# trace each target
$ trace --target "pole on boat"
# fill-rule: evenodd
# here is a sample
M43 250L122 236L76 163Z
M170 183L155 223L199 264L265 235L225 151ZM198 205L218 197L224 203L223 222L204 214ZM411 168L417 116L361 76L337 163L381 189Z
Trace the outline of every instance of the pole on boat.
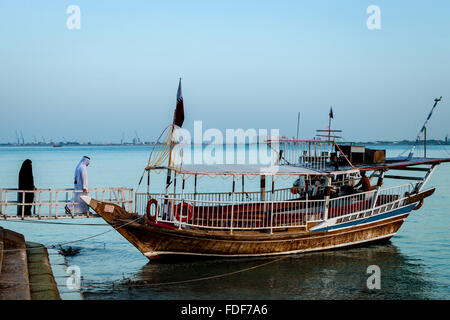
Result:
M298 112L298 115L297 128L296 140L298 140L299 134L299 128L300 116L300 112Z
M177 101L176 106L174 111L173 122L171 126L171 130L169 140L170 146L169 151L169 155L168 168L166 182L166 194L164 203L165 205L165 211L167 212L168 197L170 184L171 182L172 155L174 143L173 138L173 134L176 126L181 127L184 121L184 104L182 95L181 76L179 79L179 84L177 92Z
M177 174L178 173L174 172L174 177L173 186L174 192L173 192L176 198L176 186L177 178Z
M270 213L270 234L273 234L273 216L274 198L274 191L275 182L273 174L272 177L272 189L271 196Z
M380 170L379 177L378 175L378 180L376 190L373 197L372 202L371 208L373 209L377 206L376 205L378 198L380 190L383 184L383 180L385 175L385 170Z
M408 160L412 160L411 159L413 155L417 144L422 134L426 129L426 127L428 124L434 110L437 105L437 103L441 101L442 97L442 96L439 98L435 98L434 100L434 104L423 126L420 131L414 144L408 156Z
M333 119L334 118L332 109L332 105L330 108L329 117L328 135L328 141L332 140L331 139L331 119Z
M428 157L426 156L427 146L427 130L425 126L424 135L424 158Z
M244 191L245 193L244 188L244 175L242 175L242 202L244 199Z
M181 222L183 218L183 214L184 200L184 196L185 180L185 176L183 173L182 178L182 194L181 198L182 200L182 204L180 210L180 217L179 230L181 230L182 223ZM187 215L186 218L188 215L188 213L185 214ZM186 221L187 223L187 218Z
M167 218L163 216L165 216L168 214L168 200L169 190L171 182L171 177L172 173L171 168L171 162L173 146L172 140L173 126L172 127L172 131L170 134L170 144L169 157L167 173L166 182L166 193L165 195L164 206L165 209L162 217Z
M231 198L232 204L231 209L230 226L230 234L232 234L233 227L234 221L234 212L235 194L235 175L233 175L232 178L233 178L232 185L232 191Z
M196 200L197 190L197 174L195 174L194 177L194 200Z
M327 221L328 217L329 205L330 201L331 189L331 178L330 176L326 176L326 191L324 209L324 215L323 217L324 221Z
M185 183L185 176L183 173L182 178L182 196L183 194L182 198L184 198Z
M260 196L261 200L261 201L265 201L265 195L266 181L266 177L267 176L263 175L260 177L260 181L261 197Z

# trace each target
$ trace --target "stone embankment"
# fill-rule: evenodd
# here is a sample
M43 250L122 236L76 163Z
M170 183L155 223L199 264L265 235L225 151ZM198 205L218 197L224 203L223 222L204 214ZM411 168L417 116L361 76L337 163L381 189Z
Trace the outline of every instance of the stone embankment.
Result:
M40 244L31 242L26 242L22 234L6 229L0 228L0 300L57 300L61 299L53 274L48 255L47 249Z

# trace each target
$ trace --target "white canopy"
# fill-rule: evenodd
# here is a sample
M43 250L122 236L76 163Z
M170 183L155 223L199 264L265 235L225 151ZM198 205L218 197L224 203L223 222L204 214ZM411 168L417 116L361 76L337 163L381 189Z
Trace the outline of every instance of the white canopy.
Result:
M270 166L259 165L237 164L204 165L203 164L199 165L186 164L179 168L169 168L171 169L179 174L206 175L258 175L262 176L267 175L323 175L321 176L330 175L338 175L347 174L359 171L358 169L352 169L343 171L329 172L320 171L307 168L301 166L287 165L282 165L270 167ZM170 169L166 167L155 167L151 169Z

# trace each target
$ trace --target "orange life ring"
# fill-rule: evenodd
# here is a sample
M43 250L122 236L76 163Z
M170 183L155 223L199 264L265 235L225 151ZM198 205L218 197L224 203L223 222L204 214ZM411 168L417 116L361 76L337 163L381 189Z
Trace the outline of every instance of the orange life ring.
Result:
M290 190L291 193L294 194L298 194L298 187L291 187Z
M424 199L421 199L418 205L416 205L413 209L413 210L417 210L421 208L424 202Z
M148 220L155 221L158 214L159 208L158 203L156 199L152 199L147 202L146 212ZM152 215L151 212L151 208L152 204L155 204L155 215Z
M177 220L182 222L186 222L191 220L193 215L193 209L191 205L185 202L184 202L176 205L175 210L175 215ZM187 215L183 214L184 215L181 214L182 210L187 210ZM181 221L180 219L181 217Z

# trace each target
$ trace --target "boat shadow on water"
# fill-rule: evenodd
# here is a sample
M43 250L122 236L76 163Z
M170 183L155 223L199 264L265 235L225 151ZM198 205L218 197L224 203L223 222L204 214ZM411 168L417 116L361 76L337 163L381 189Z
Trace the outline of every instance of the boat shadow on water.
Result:
M160 262L153 261L146 264L137 272L129 277L115 283L106 283L100 288L88 288L84 295L88 299L252 299L428 299L432 290L432 284L421 261L404 255L392 242L348 249L269 257L189 259L175 260ZM374 265L380 267L380 289L369 289L367 284L374 271L368 273L368 267Z

